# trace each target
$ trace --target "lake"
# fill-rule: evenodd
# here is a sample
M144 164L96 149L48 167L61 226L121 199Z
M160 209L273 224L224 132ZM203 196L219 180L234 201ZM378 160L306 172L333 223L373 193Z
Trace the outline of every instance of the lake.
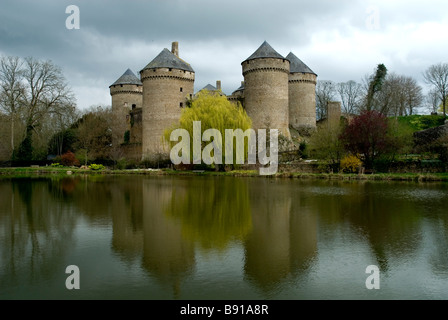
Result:
M80 299L219 300L402 299L448 299L448 184L442 183L306 180L253 177L173 176L125 176L88 175L60 177L0 178L0 299ZM67 283L79 281L79 289L68 290ZM67 266L77 266L79 273L67 271ZM369 289L368 283L378 285L378 289ZM369 266L374 266L374 271L365 272Z

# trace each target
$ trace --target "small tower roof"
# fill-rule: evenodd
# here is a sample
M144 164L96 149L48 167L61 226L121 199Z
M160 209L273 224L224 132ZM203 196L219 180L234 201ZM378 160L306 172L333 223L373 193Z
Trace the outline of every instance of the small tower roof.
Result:
M315 72L314 72L304 63L296 56L291 52L287 55L286 60L287 58L290 62L290 73L309 73L317 75Z
M203 88L201 90L216 91L217 91L217 88L214 86L210 84L208 84Z
M234 93L239 91L243 91L245 87L244 82L243 80L241 83L241 86L232 93Z
M130 84L133 85L142 85L142 84L139 78L129 69L127 69L125 73L112 84L111 86L118 85Z
M264 41L262 45L249 57L244 61L246 61L261 58L272 58L285 59L285 58L272 48L267 41Z
M194 72L194 71L190 65L178 57L165 47L148 65L147 64L143 70L147 69L162 68L170 68L183 70L187 71Z

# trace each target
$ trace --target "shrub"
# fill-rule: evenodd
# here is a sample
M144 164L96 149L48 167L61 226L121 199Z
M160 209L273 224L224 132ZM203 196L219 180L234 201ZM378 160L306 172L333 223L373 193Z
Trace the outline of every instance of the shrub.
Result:
M362 161L357 157L353 155L348 155L341 159L340 168L343 172L348 173L354 173L358 172L359 168L362 164Z
M89 164L89 169L96 171L102 170L105 169L104 165L100 164L91 164L90 166Z
M79 166L80 164L79 160L76 158L75 154L70 151L67 152L61 156L61 164L64 166L70 167L71 166Z
M62 165L61 164L56 162L57 163L53 163L52 162L51 167L57 168L61 168L64 166Z
M124 137L124 144L129 144L130 140L130 132L128 129L126 132L125 130Z

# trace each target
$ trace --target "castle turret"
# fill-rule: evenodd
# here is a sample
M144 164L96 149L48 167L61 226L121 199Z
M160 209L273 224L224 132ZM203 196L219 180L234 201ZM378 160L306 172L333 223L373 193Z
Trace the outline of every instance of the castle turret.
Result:
M317 76L313 71L291 52L286 58L290 61L289 90L289 120L290 126L300 131L310 129L316 128L316 102L315 93Z
M110 94L112 97L112 110L124 110L127 112L131 111L133 105L136 107L142 107L142 83L133 72L128 68L125 73L114 82L113 84L109 86L110 90Z
M112 109L116 117L114 120L114 130L118 130L117 134L114 134L115 140L113 143L122 143L124 140L124 135L127 130L130 130L130 111L136 108L142 108L142 90L143 88L142 83L130 69L127 69L125 73L120 77L111 85L109 86L112 99Z
M244 81L241 81L241 86L234 91L229 97L228 95L228 100L233 103L237 103L238 101L244 108Z
M290 62L276 51L265 41L249 58L242 62L242 66L244 79L244 101L246 112L252 120L254 129L279 129L279 133L290 138L289 125L288 86L288 78L290 70Z
M179 57L178 42L173 42L171 52L166 48L159 53L140 73L143 86L143 108L142 113L143 123L142 146L142 159L156 160L169 157L169 147L167 143L163 141L163 134L165 130L170 127L178 121L180 117L182 108L186 106L187 99L193 95L194 91L194 83L195 73L191 66Z

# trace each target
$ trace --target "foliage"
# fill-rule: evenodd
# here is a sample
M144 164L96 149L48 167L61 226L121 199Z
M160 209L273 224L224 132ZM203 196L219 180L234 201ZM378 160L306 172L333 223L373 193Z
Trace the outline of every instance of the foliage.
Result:
M65 167L61 164L57 162L56 163L52 163L51 166L52 167L57 168L61 168Z
M129 144L130 140L130 130L126 130L124 134L124 144Z
M100 107L89 109L81 118L78 122L76 131L77 137L77 141L75 145L77 149L77 155L78 159L82 159L79 154L81 149L85 152L82 157L85 166L89 160L94 159L107 158L108 153L112 142L112 137L111 132L106 115L107 110Z
M371 76L368 89L366 110L368 111L372 110L372 106L374 97L376 93L377 93L381 90L387 74L387 69L384 64L378 64L375 74Z
M367 169L371 169L375 158L389 151L392 146L392 142L388 133L389 129L388 119L382 114L376 111L364 111L358 116L354 117L352 121L346 126L340 137L344 143L346 150L354 154L360 154Z
M350 154L341 159L340 166L340 170L341 170L346 173L357 173L362 164L362 161L357 156Z
M165 141L170 141L171 132L176 129L183 129L187 130L190 136L190 159L192 159L193 149L193 121L201 121L201 136L206 129L216 129L221 133L222 139L222 163L225 163L225 129L241 129L243 132L253 126L251 120L247 115L245 111L240 104L236 105L232 103L224 96L214 94L207 91L201 91L191 102L191 107L183 109L179 122L170 128L166 129L164 133L164 137ZM170 142L172 147L178 142ZM209 142L202 142L203 147ZM236 149L234 141L234 154ZM247 142L245 145L247 155Z
M414 145L414 137L413 135L414 131L409 123L405 121L400 121L395 118L389 118L388 120L389 126L388 134L391 142L391 148L390 148L392 160L396 154L406 155L413 152Z
M420 131L435 127L440 126L444 124L444 117L436 115L414 115L408 116L397 117L398 123L409 126L413 131Z
M28 128L27 128L25 137L20 144L18 148L17 153L14 154L14 159L12 160L23 161L28 161L32 160L33 147L32 144L32 130Z
M61 156L61 161L62 165L69 167L72 166L79 166L80 164L79 160L78 160L73 152L69 151L67 152Z
M55 155L62 155L68 151L73 149L77 139L76 134L76 130L72 128L69 128L56 133L55 133L50 140L48 144L48 153Z
M66 129L70 123L69 119L73 117L76 109L74 96L70 89L60 68L50 61L44 61L29 57L23 59L19 57L4 56L0 58L0 111L9 117L10 123L10 131L8 138L11 149L15 151L13 157L16 160L28 161L46 159L48 143L55 133ZM16 143L18 136L22 140L18 148Z
M96 171L99 171L105 169L104 165L100 164L91 164L90 166L89 164L89 169Z
M333 165L339 164L340 160L343 156L345 154L344 145L342 141L339 138L343 131L343 123L330 123L326 122L318 126L317 130L312 134L309 140L309 152L310 156L315 158L329 161Z
M307 142L305 141L301 141L299 145L299 151L302 158L304 159L308 158L309 154L309 146Z

